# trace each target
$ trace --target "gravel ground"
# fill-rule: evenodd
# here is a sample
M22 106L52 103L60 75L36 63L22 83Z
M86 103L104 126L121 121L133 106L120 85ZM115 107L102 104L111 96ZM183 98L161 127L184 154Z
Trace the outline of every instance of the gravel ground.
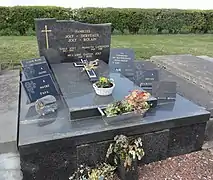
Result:
M184 155L182 155L170 158L167 159L162 161L151 163L150 164L139 167L140 180L213 180L213 150L203 150L201 151L200 151Z

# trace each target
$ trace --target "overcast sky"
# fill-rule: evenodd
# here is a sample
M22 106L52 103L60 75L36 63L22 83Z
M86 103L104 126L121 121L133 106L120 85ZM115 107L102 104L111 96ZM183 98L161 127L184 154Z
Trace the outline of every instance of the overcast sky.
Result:
M26 5L36 5L41 6L45 5L58 6L69 7L73 8L88 7L102 7L133 8L169 8L190 9L213 9L213 0L144 0L146 1L138 0L0 0L0 6L5 6Z

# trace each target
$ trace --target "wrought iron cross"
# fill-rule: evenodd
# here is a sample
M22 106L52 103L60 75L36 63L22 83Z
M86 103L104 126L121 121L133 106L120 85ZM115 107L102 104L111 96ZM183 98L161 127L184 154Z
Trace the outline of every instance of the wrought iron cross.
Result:
M45 24L45 29L40 31L43 33L45 33L46 39L45 37L46 43L46 48L49 49L49 44L48 33L51 32L52 32L52 30L48 30L47 24L46 26Z

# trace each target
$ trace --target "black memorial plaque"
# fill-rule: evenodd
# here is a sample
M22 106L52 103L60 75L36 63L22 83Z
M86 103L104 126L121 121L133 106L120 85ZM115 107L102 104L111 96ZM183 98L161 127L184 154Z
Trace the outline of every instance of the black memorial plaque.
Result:
M29 79L41 76L48 74L51 74L51 70L50 70L49 66L46 61L44 62L37 62L31 63L28 65L23 67L23 71L26 78ZM22 62L24 63L23 60Z
M99 59L105 61L107 64L109 60L110 45L111 43L111 23L105 24L91 24L83 23L71 20L42 19L35 19L36 26L36 30L39 49L40 54L42 57L45 53L46 49L52 48L60 52L63 57L63 62L75 62L81 59L85 59L92 60Z
M125 76L129 77L130 76L134 76L134 72L135 68L134 63L135 55L133 50L132 49L124 48L112 48L110 52L110 60L109 65L110 63L110 68L111 72L119 72Z
M149 70L143 70L138 73L140 73L139 77L140 75L140 87L151 87L153 82L158 82L159 80L159 70L157 69L151 69Z
M51 76L49 74L47 75L41 76L34 78L22 81L22 84L27 94L28 98L30 102L34 102L38 99L43 97L47 95L51 95L56 96L58 95L54 82Z
M160 81L158 82L153 82L152 85L152 95L158 99L175 99L176 97L176 89L177 83L175 82L164 81Z
M22 59L21 64L23 68L27 66L29 66L40 63L46 63L47 62L44 56L40 56L42 57L29 59L23 60Z

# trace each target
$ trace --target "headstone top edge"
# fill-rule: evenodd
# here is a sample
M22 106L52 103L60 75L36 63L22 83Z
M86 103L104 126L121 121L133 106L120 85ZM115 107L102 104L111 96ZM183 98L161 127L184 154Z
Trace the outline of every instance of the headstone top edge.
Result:
M179 57L186 56L194 56L191 54L176 54L178 55L172 54L174 55L163 55L155 56L151 56L150 59L157 58L161 58L165 57L165 58L179 56ZM196 57L195 55L194 57Z
M34 18L35 21L39 21L50 20L56 20L56 18Z
M56 20L56 23L69 22L73 22L78 23L84 25L88 25L93 26L91 25L95 26L99 25L100 26L108 26L106 25L110 26L113 24L111 23L104 23L98 24L86 23L78 21L72 20Z

